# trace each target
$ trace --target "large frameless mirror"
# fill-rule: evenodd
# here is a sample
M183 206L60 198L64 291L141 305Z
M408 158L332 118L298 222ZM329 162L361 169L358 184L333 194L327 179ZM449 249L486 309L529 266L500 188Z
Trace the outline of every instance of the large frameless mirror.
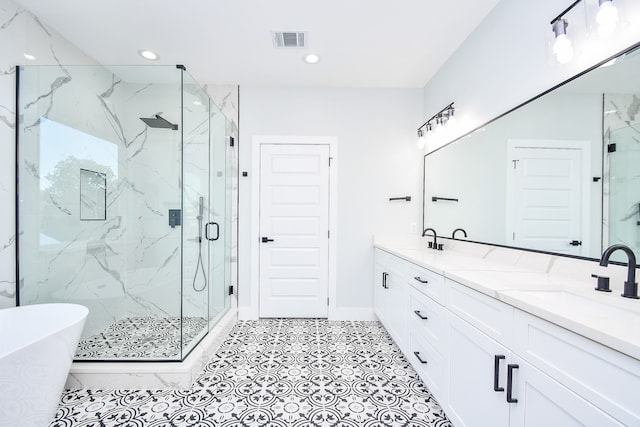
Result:
M640 176L637 166L640 155L640 69L640 45L636 45L612 60L524 104L520 107L455 141L426 155L424 159L424 175L423 228L432 227L445 237L450 237L455 229L462 228L467 232L466 240L589 258L599 258L603 248L615 243L626 244L640 256ZM455 237L463 238L461 232Z

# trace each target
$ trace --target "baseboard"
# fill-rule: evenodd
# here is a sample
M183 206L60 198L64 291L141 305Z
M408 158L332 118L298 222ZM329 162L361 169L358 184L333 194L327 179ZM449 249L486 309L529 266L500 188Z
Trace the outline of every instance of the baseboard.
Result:
M329 313L329 320L340 320L363 321L376 321L378 320L374 313L373 309L368 307L331 307Z
M329 307L328 320L366 321L376 321L378 320L374 313L373 309L368 307ZM257 320L260 318L258 310L250 307L240 307L238 310L238 320Z
M238 320L258 320L259 318L259 314L258 310L250 307L239 307L238 310Z

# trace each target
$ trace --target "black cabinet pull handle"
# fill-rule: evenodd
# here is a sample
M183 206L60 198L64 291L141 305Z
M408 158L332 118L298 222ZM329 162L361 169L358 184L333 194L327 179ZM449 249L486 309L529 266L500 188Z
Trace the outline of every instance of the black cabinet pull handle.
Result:
M215 241L219 239L220 233L220 228L218 223L214 222L207 222L205 226L205 238L210 241ZM213 237L209 237L209 226L212 225L216 227L216 236L212 238Z
M428 320L428 317L427 316L423 316L419 310L415 310L414 312L420 319L424 320Z
M388 289L387 281L388 273L384 272L382 274L382 287L386 289Z
M421 364L427 364L427 361L423 360L420 356L420 353L417 351L414 352L415 357L419 360Z
M504 388L499 386L499 376L500 360L504 360L506 356L502 355L495 355L494 358L494 385L493 387L495 392L504 392Z
M507 376L507 394L506 399L508 403L517 403L518 399L512 397L513 381L513 370L519 368L519 364L510 364L508 365Z
M414 279L419 282L425 284L429 283L428 282L428 280L424 280L419 276L415 276Z
M274 240L275 239L271 239L267 237L261 237L261 241L262 243L273 242Z

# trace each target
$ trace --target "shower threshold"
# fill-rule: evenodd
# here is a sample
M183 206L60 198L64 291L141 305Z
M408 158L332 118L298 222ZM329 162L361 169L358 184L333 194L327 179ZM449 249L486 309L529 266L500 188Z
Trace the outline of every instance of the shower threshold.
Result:
M76 361L106 360L120 361L118 360L136 361L151 360L158 361L170 359L176 360L181 358L183 348L187 353L192 342L201 338L206 334L208 324L207 319L202 317L182 317L182 331L181 328L181 318L176 316L162 317L127 317L119 320L103 330L80 341L75 356Z
M212 329L198 343L182 361L162 361L142 359L138 362L129 360L75 361L72 365L65 387L69 389L176 389L188 387L199 374L207 362L215 353L237 321L237 309L232 308L220 315ZM200 339L200 335L196 335L196 340Z

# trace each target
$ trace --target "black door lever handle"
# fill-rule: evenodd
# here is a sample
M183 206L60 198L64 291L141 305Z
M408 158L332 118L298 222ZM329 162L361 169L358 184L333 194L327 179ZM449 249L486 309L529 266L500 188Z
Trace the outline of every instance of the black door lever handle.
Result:
M273 242L274 240L267 237L261 237L261 241L262 243Z

